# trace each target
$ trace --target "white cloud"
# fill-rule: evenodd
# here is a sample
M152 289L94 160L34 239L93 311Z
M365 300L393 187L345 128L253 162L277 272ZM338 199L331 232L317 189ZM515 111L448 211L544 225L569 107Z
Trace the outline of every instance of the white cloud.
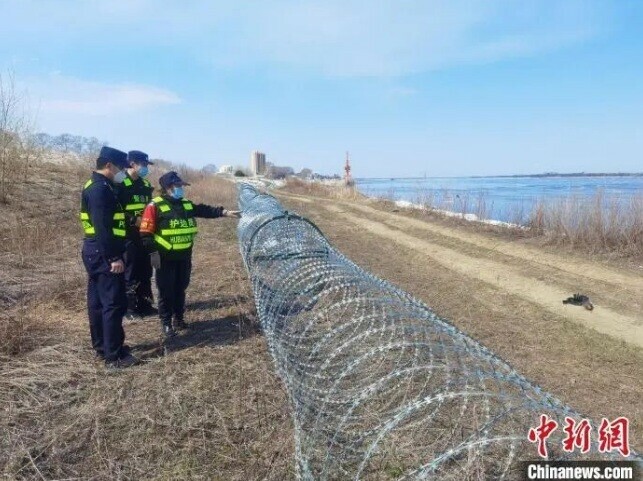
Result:
M160 106L177 104L182 101L176 94L168 90L152 86L129 83L114 84L91 81L65 76L55 72L50 75L46 80L35 80L27 81L26 85L31 98L40 104L40 110L44 113L62 113L95 116L104 116L117 115L155 108Z
M600 0L400 0L269 0L259 2L215 2L203 1L177 2L166 0L75 0L65 3L25 1L3 4L4 27L17 30L3 34L8 42L18 38L60 43L67 48L77 41L87 45L137 45L141 47L171 46L195 57L206 58L221 68L287 68L334 76L398 76L461 65L496 62L509 58L533 55L567 46L591 38L609 21L608 5Z
M260 12L240 18L238 32L214 58L229 63L273 63L311 70L334 76L399 76L465 64L488 63L514 57L529 56L589 39L597 30L596 8L590 3L571 0L542 2L537 0L468 0L464 1L442 0L398 0L394 2L370 0L328 0L324 2L302 1L290 3L288 8L277 9L274 4Z

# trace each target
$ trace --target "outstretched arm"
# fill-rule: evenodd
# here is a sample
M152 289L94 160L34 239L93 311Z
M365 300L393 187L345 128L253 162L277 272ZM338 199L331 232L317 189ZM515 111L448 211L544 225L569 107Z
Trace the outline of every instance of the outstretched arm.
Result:
M222 206L212 206L204 204L194 204L194 213L196 217L205 218L232 217L236 218L240 217L239 211L231 211L227 210Z

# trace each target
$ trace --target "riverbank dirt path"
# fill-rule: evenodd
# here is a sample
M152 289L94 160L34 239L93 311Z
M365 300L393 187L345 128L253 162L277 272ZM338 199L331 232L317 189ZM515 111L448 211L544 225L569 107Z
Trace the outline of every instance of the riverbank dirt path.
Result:
M633 423L634 432L639 433L643 414L643 288L643 274L578 256L559 254L517 241L497 238L484 233L387 211L363 201L356 202L314 198L288 194L278 194L288 208L307 216L317 224L333 244L364 268L400 286L425 302L440 316L446 318L517 367L522 373L592 418L629 416ZM592 312L576 306L563 305L562 300L577 292L589 295L595 307Z

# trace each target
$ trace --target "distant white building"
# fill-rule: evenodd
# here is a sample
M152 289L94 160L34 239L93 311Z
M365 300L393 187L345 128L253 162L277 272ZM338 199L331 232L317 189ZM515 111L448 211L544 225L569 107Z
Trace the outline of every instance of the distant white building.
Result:
M266 171L266 156L264 153L257 151L253 151L251 154L250 165L250 169L253 176L261 175L265 175Z
M230 165L221 165L218 171L218 173L223 174L233 174L234 172L234 166Z

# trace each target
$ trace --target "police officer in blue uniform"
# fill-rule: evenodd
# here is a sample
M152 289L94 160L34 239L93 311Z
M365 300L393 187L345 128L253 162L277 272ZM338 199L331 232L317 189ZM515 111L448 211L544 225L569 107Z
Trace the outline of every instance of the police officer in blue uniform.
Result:
M131 321L140 320L141 316L156 314L156 310L152 307L153 297L151 285L152 269L148 254L142 245L139 232L143 210L152 199L153 188L151 183L146 179L148 172L148 165L154 165L149 160L148 155L140 151L135 150L128 152L127 157L129 165L125 179L116 186L117 197L125 212L125 218L127 227L125 265L125 278L128 307L124 318Z
M126 175L124 170L128 167L126 153L110 147L103 147L96 162L96 168L90 180L85 183L81 197L81 210L80 217L85 235L82 250L82 257L88 276L87 298L90 329L92 344L97 356L104 359L107 367L127 367L137 363L137 359L130 354L128 349L124 344L125 335L122 325L122 319L127 307L124 273L124 260L126 229L125 213L116 196L113 185L123 181Z

